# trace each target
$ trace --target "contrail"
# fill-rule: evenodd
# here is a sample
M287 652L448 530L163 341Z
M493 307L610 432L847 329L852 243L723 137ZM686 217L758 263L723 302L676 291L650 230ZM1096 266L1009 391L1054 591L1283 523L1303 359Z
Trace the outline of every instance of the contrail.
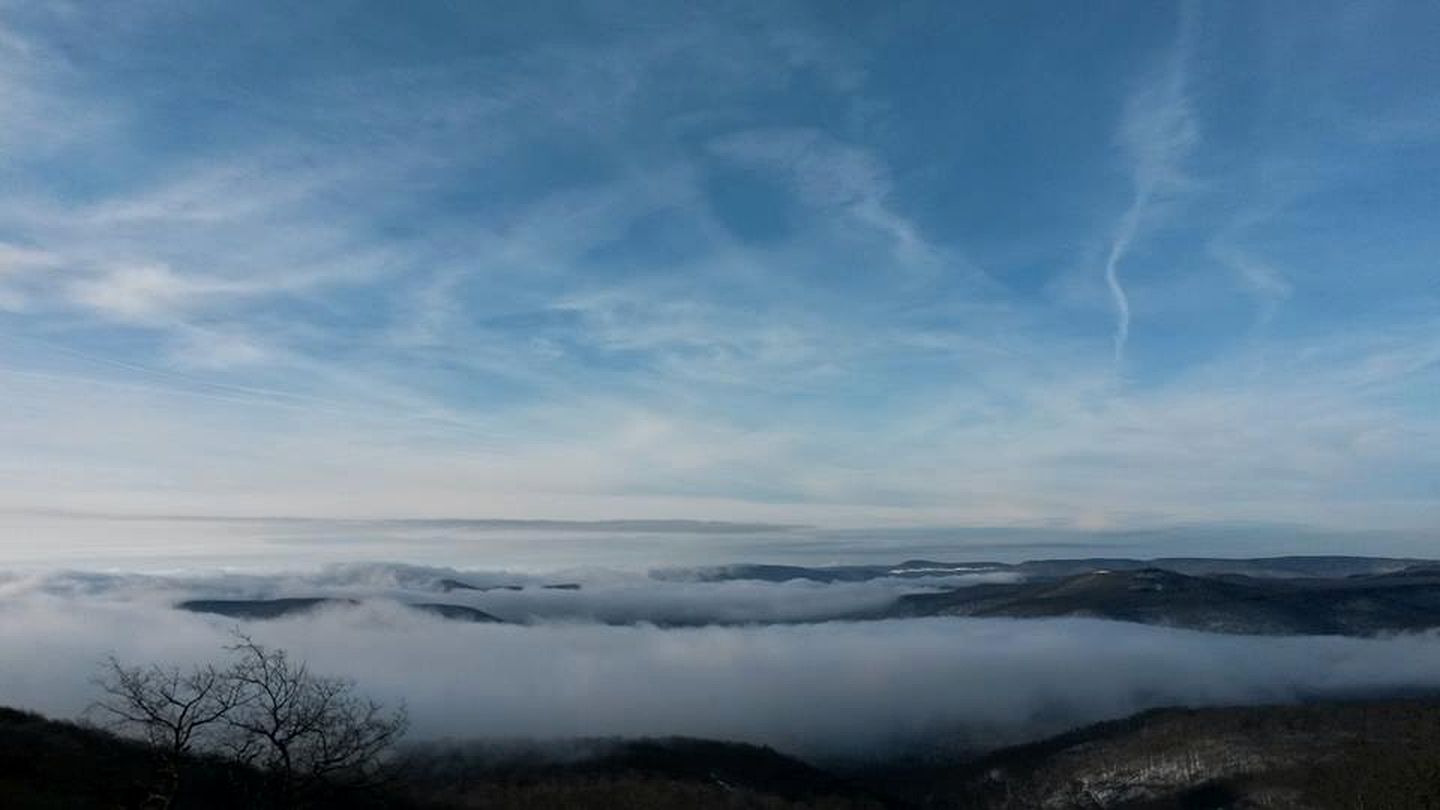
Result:
M1115 305L1117 318L1114 335L1114 356L1117 367L1123 361L1124 349L1129 337L1130 317L1129 299L1120 281L1118 270L1120 262L1128 250L1137 230L1141 214L1148 201L1149 194L1137 190L1133 202L1122 218L1110 248L1105 266L1105 279Z
M1185 183L1178 165L1198 140L1193 110L1186 92L1185 66L1189 56L1196 13L1194 5L1182 5L1179 33L1176 44L1162 69L1138 87L1128 100L1120 128L1119 139L1130 160L1134 192L1131 204L1124 213L1112 238L1103 273L1116 310L1114 337L1114 359L1117 367L1122 363L1130 332L1131 312L1129 298L1119 276L1120 266L1140 232L1140 225L1158 195Z

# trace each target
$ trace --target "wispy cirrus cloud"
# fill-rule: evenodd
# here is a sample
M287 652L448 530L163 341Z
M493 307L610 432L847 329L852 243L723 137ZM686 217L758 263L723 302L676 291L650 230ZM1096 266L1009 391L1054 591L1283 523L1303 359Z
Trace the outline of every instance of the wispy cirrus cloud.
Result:
M1230 46L1252 28L1185 8L1178 37L1168 8L1128 25L1052 32L1062 47L1035 53L1031 26L988 20L984 48L969 47L959 32L887 11L843 31L805 3L726 7L726 11L581 14L561 25L521 12L478 20L457 7L411 32L363 3L318 47L323 6L283 27L253 24L290 8L180 13L160 2L103 26L22 3L0 47L0 106L56 137L6 134L0 216L0 373L7 380L0 460L7 505L256 514L751 517L782 522L1139 524L1212 518L1430 525L1435 423L1427 414L1436 297L1428 295L1423 183L1431 153L1421 133L1382 155L1352 132L1317 130L1308 109L1306 20L1285 20L1288 40L1257 22L1255 50ZM1083 252L1113 204L1104 172L1119 146L1128 204L1090 257ZM1016 76L1000 90L962 81L939 92L927 76ZM1131 343L1131 318L1144 310L1154 338ZM1288 158L1283 190L1265 174L1277 155ZM1397 115L1427 108L1402 94L1386 103ZM1210 57L1221 50L1241 61L1232 75ZM1376 46L1373 26L1351 36Z
M1183 9L1177 41L1156 71L1142 80L1126 101L1117 138L1127 161L1132 187L1132 199L1117 225L1105 255L1104 276L1115 308L1114 355L1117 367L1123 362L1132 319L1130 299L1121 281L1120 268L1157 204L1189 183L1180 163L1198 144L1199 134L1195 110L1186 84L1196 11L1195 6L1186 4Z
M748 164L786 177L806 204L841 220L838 234L855 227L873 229L889 242L894 265L901 268L921 268L939 262L938 250L922 236L917 225L896 211L891 200L892 184L886 167L864 149L840 142L819 131L797 128L782 128L744 131L723 137L710 144L710 150L723 158Z

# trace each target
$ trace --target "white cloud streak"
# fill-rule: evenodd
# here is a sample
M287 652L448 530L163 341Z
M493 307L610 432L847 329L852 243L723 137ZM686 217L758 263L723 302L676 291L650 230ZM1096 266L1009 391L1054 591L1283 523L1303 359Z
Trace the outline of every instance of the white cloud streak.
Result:
M1104 278L1115 308L1114 359L1117 369L1123 362L1131 326L1131 302L1120 277L1121 264L1128 256L1155 204L1188 183L1180 164L1199 141L1199 132L1187 82L1195 11L1193 6L1184 5L1178 41L1159 70L1144 80L1128 99L1124 108L1118 136L1122 150L1129 164L1133 189L1131 201L1111 238L1104 260Z
M821 132L794 128L745 131L715 141L710 148L716 154L726 158L784 174L805 203L846 223L875 231L890 242L890 251L896 268L913 271L933 270L942 253L923 237L916 224L897 212L891 199L892 185L887 168L865 149L837 141Z

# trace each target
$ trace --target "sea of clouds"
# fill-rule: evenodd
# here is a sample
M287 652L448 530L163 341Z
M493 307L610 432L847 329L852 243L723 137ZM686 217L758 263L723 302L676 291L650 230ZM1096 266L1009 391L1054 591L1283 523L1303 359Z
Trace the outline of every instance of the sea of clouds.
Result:
M387 703L407 706L413 739L491 739L682 735L762 743L809 757L860 757L935 744L990 748L1157 706L1269 702L1440 687L1440 635L1418 634L1374 638L1228 636L1087 619L1022 620L945 618L880 621L817 621L881 605L902 593L957 581L874 580L860 583L681 582L605 572L574 572L552 577L376 565L339 567L301 575L184 577L67 573L13 575L0 580L0 703L74 718L94 699L97 664L109 653L131 663L189 664L223 658L237 621L174 610L176 600L195 597L357 596L364 604L243 626L257 640L301 655L319 672L352 677L361 690ZM526 619L525 624L469 624L418 613L390 600L422 596ZM434 593L437 576L445 574L479 585L522 585L522 591ZM538 585L580 581L581 591L542 590ZM724 622L683 628L657 622Z

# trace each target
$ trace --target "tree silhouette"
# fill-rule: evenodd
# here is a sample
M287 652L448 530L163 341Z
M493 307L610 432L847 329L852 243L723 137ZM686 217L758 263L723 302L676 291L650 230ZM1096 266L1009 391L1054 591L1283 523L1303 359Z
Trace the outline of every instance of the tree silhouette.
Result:
M180 788L182 766L187 755L217 742L230 713L245 699L238 682L210 664L183 671L177 667L127 667L112 656L106 660L102 673L96 680L104 695L90 708L106 717L109 725L137 734L151 744L159 759L159 767L143 807L168 810Z
M335 783L361 787L379 781L384 752L402 735L407 723L403 710L387 711L374 701L357 696L351 680L315 675L304 662L295 662L284 650L268 648L239 633L237 643L229 649L237 658L225 675L244 697L223 718L231 733L225 739L226 752L235 760L258 767L272 776L283 807L302 803L318 790Z
M306 663L292 659L286 651L266 647L236 630L236 643L226 648L231 660L222 668L209 663L186 670L158 666L128 667L111 656L95 680L104 695L91 708L105 717L109 725L150 742L161 762L144 806L147 810L169 810L180 790L183 765L192 754L217 755L258 769L267 778L262 803L283 808L303 807L331 786L362 788L377 785L383 774L384 754L406 730L404 709L391 711L355 693L354 681L314 674Z

